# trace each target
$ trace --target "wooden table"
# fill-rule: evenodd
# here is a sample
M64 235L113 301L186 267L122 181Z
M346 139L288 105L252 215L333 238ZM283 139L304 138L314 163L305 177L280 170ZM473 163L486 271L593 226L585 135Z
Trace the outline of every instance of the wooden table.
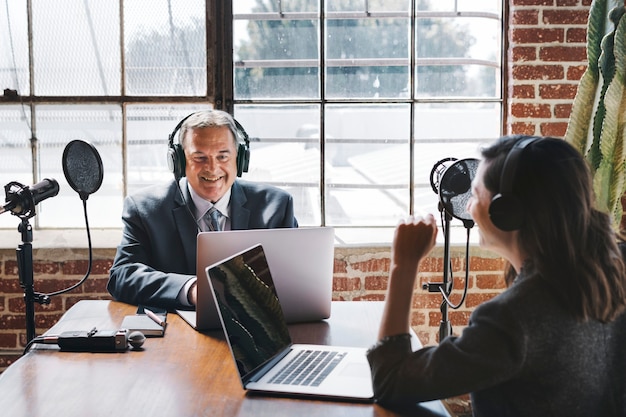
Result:
M109 417L142 416L168 417L209 416L272 416L324 417L339 416L354 417L395 416L400 415L373 404L263 396L246 394L241 385L227 345L221 331L196 332L175 314L168 314L168 329L164 337L147 339L142 350L119 353L84 353L62 352L50 345L38 345L0 374L0 415L14 417L61 416L105 416ZM290 330L294 342L368 347L375 341L382 310L382 302L333 302L331 318L321 322L291 325ZM124 316L135 313L137 307L117 302L89 300L77 302L47 334L56 334L69 330L88 330L95 326L100 330L118 329ZM410 414L421 416L449 416L442 403L437 401L418 405Z

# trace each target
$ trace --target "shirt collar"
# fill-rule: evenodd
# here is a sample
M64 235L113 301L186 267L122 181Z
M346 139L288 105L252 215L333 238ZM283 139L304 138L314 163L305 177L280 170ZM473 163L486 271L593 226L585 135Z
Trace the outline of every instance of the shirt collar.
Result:
M229 217L229 208L230 204L231 188L229 188L222 198L213 204L213 203L205 199L198 195L188 182L187 184L190 195L195 207L195 211L196 219L201 219L205 214L211 207L215 206L224 217Z

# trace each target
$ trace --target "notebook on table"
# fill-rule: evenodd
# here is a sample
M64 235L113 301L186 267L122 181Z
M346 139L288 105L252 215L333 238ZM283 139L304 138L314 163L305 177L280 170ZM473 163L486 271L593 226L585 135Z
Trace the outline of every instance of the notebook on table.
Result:
M366 348L293 344L289 334L280 299L263 246L257 245L206 268L206 272L215 302L218 307L218 314L244 389L259 393L277 394L363 401L372 401L373 393L370 368L366 358Z
M194 328L198 330L220 329L220 323L205 272L206 267L257 244L263 245L273 276L287 322L292 323L322 320L330 316L334 257L334 229L330 227L311 227L305 228L240 230L234 231L206 232L197 235L197 259L198 293L196 311L178 311L179 315Z

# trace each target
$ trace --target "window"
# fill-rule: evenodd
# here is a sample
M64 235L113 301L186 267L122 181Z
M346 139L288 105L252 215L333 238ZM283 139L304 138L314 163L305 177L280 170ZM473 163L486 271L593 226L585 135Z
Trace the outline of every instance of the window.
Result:
M440 159L475 157L479 145L502 134L502 80L503 16L502 0L238 0L226 5L188 0L122 0L102 2L94 0L62 0L63 6L43 0L9 0L0 12L0 35L10 41L6 53L0 56L0 79L6 91L0 105L0 182L18 181L27 185L51 176L59 181L61 193L39 204L34 222L38 228L83 227L82 206L62 175L61 156L64 145L74 138L92 142L104 159L104 184L87 202L92 227L119 227L123 196L145 185L173 178L166 165L167 138L177 122L192 111L213 106L230 110L252 138L250 171L242 178L269 183L288 190L294 197L299 224L335 226L340 241L377 241L375 230L387 230L409 213L434 210L438 200L430 185L431 169ZM15 227L15 216L0 216L0 227Z

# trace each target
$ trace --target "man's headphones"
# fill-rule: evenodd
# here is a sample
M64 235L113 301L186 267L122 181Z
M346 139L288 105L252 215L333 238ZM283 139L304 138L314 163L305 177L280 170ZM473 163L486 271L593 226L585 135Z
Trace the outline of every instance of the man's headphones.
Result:
M518 141L511 149L507 155L502 169L500 183L500 192L495 195L492 199L489 208L489 213L492 223L498 228L504 231L511 231L520 229L523 223L525 214L520 200L513 193L513 184L524 149L539 139L538 137L528 137Z
M183 147L181 143L174 143L176 134L187 119L197 113L197 112L188 115L179 122L169 136L168 141L168 148L167 161L170 171L174 174L176 181L185 176L186 166L186 160ZM250 159L249 136L239 122L233 119L236 128L235 140L238 142L236 159L237 167L237 176L241 177L243 172L248 172L249 162Z

